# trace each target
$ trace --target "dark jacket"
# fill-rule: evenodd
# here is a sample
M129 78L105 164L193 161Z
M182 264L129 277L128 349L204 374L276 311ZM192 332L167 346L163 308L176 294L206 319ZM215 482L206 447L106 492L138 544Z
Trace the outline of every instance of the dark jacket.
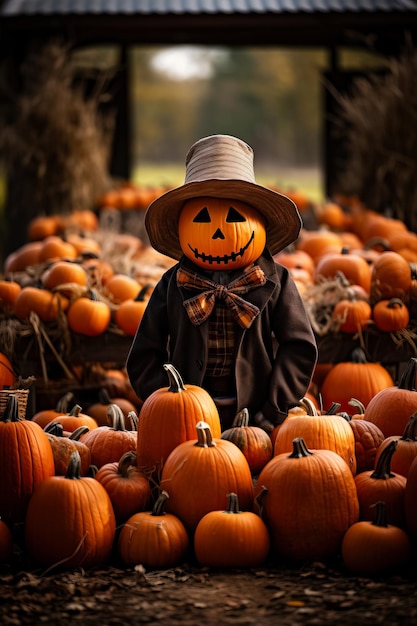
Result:
M275 263L267 251L257 262L262 268L267 279L265 285L249 291L244 297L261 310L249 329L238 327L235 340L237 348L235 368L237 395L237 410L247 409L252 417L260 410L267 420L275 424L281 423L287 415L288 410L304 396L308 388L317 358L317 349L314 335L300 295L287 269ZM132 386L141 399L145 400L154 390L168 386L168 378L162 364L170 362L177 369L185 383L202 386L206 366L208 321L196 327L192 326L182 302L193 296L195 292L177 288L176 273L180 263L196 268L188 259L184 258L165 273L154 289L131 347L127 361L127 370Z

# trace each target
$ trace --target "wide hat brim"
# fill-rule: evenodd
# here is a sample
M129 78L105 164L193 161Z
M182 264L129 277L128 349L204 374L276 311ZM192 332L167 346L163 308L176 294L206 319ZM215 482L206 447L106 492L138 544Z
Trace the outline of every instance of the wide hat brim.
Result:
M292 243L298 238L302 225L302 221L297 208L293 201L284 195L255 183L239 180L232 180L211 179L200 181L194 181L168 191L150 204L145 215L145 225L149 238L150 244L161 253L179 261L183 253L179 242L178 225L180 213L185 201L197 197L211 197L237 200L247 203L256 209L264 217L266 228L266 246L272 255L276 254Z

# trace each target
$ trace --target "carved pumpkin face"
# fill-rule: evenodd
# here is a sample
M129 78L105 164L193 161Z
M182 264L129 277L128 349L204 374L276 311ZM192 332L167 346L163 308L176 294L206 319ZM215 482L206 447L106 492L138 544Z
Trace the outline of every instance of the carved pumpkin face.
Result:
M181 211L179 222L179 240L183 253L198 266L205 269L222 270L230 270L246 267L259 258L265 248L266 240L266 234L265 225L262 217L254 208L247 204L239 201L206 197L200 197L186 201Z

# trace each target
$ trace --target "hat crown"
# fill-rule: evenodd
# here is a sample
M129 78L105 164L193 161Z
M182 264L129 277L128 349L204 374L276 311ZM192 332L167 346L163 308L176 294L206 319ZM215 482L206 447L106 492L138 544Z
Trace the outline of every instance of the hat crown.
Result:
M253 149L245 142L232 136L219 134L202 138L191 147L186 157L186 167L185 184L199 181L212 180L240 180L255 184L255 178L253 164Z

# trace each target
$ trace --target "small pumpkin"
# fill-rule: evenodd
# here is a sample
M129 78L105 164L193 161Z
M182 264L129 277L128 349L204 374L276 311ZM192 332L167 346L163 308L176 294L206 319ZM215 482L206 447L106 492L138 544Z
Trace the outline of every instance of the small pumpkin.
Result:
M43 288L27 285L21 289L15 301L13 309L13 314L21 320L28 320L33 312L44 322L50 322L55 321L59 318L60 314L68 309L69 301L67 297L59 293L55 293Z
M377 462L383 451L393 441L397 442L396 450L391 459L391 471L407 477L411 465L413 461L417 456L417 411L410 416L403 433L401 437L395 436L388 437L383 440L377 451L375 462Z
M406 304L399 298L392 298L378 301L373 307L372 314L373 319L378 329L384 332L394 332L402 330L408 326L410 318L409 310Z
M392 251L384 251L373 264L371 280L371 302L374 303L385 299L398 298L406 303L409 301L409 296L411 285L411 273L409 263L399 253Z
M82 438L83 443L90 449L91 455L91 463L99 469L105 464L119 461L123 454L130 451L136 451L137 434L136 430L127 430L125 426L125 419L121 409L117 404L112 404L108 409L109 416L112 426L101 426L86 433Z
M96 420L87 414L82 412L82 408L79 404L75 404L69 413L58 415L52 418L49 423L52 424L59 422L63 426L63 430L70 433L73 432L81 426L87 426L90 431L99 428Z
M372 310L370 304L365 300L356 296L353 290L351 290L347 297L338 301L334 307L331 315L332 319L338 327L341 332L353 334L365 329L370 322L372 317Z
M221 438L230 441L236 445L243 453L248 462L250 468L253 475L257 475L266 464L273 457L273 447L271 437L262 428L253 425L249 425L249 411L245 408L237 414L230 429L224 430L221 434Z
M119 524L126 522L128 518L138 512L146 510L151 501L151 487L148 478L136 467L136 453L132 450L123 454L118 462L117 461L105 464L99 468L94 478L101 483L108 493L112 503L118 525Z
M114 314L116 323L127 335L134 336L141 321L149 299L149 292L152 286L149 284L143 287L136 296L135 298L127 299L120 303Z
M80 472L84 477L88 473L91 463L91 454L89 449L79 438L90 429L86 426L80 426L68 436L64 436L64 430L61 422L54 422L47 425L44 429L46 433L52 449L54 459L55 471L55 475L64 475L66 473L72 452L79 451L81 462Z
M165 506L169 496L166 491L162 491L154 504L153 511L139 512L131 516L122 527L118 541L118 550L120 558L125 565L132 566L140 564L149 569L165 569L179 565L186 557L189 547L189 539L187 531L182 522L176 515L165 512Z
M404 567L409 563L411 556L411 544L410 539L404 529L391 525L387 523L386 506L385 502L379 501L375 503L376 512L374 521L359 521L350 526L343 538L341 550L342 561L347 570L356 575L363 576L380 576L397 571L402 572Z
M397 446L397 441L391 441L388 446L384 449L379 457L374 470L365 471L355 476L355 481L360 510L360 520L375 521L376 511L373 505L380 500L386 502L388 523L401 528L405 528L405 488L407 480L405 477L399 474L394 474L391 470L391 460Z
M80 476L80 454L76 451L72 453L66 474L62 476L51 476L37 485L29 502L25 523L25 543L29 556L42 566L55 566L67 569L79 567L90 567L105 564L110 556L116 532L116 523L111 501L104 487L94 478Z
M241 568L260 567L265 561L270 551L270 541L268 529L262 519L256 514L250 511L240 511L237 493L227 494L228 502L227 510L212 511L203 516L197 526L194 536L194 549L195 555L200 565L219 568Z
M75 299L70 305L67 312L67 319L69 328L74 332L88 336L97 336L103 334L107 329L111 320L111 309L107 303L99 299L96 293L90 289L90 297L82 296Z

